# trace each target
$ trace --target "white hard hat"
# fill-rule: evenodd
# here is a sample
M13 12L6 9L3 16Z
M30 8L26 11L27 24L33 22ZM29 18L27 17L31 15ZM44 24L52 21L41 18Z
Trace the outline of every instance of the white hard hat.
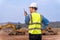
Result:
M35 2L31 3L29 7L36 7L37 9L37 3L33 3Z

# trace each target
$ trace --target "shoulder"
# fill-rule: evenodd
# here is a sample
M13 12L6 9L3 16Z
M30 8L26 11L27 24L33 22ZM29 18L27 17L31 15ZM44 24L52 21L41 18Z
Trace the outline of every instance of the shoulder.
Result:
M42 16L42 14L37 12L35 13Z

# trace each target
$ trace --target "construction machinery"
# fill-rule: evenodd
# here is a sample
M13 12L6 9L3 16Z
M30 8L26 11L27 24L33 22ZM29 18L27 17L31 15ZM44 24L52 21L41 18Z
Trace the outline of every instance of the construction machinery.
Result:
M0 26L0 30L4 30L3 31L8 33L10 35L16 35L21 34L22 35L27 33L25 32L29 31L25 28L21 28L21 27L18 29L17 29L15 24L8 23L8 24Z
M56 32L52 27L48 27L44 30L42 30L42 34L45 35L56 35L57 34L57 30Z
M8 24L0 26L0 29L5 31L6 32L10 35L23 35L27 33L28 33L28 29L23 27L18 28L20 29L16 28L16 25L14 24L8 23ZM45 35L56 35L58 33L54 30L53 29L52 27L47 27L46 29L42 30L42 34Z

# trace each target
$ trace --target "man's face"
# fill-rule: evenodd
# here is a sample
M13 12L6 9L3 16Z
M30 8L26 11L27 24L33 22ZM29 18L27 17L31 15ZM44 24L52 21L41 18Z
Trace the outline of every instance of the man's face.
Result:
M31 7L29 9L31 14L33 12L33 8Z

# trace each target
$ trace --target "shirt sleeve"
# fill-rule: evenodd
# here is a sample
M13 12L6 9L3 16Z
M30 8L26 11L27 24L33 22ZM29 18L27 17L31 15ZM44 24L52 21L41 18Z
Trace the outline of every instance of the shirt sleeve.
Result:
M30 19L29 15L28 15L26 16L25 17L25 24L27 24L28 26Z
M42 25L43 23L42 29L46 29L46 28L49 23L48 19L46 19L43 15L42 17Z

